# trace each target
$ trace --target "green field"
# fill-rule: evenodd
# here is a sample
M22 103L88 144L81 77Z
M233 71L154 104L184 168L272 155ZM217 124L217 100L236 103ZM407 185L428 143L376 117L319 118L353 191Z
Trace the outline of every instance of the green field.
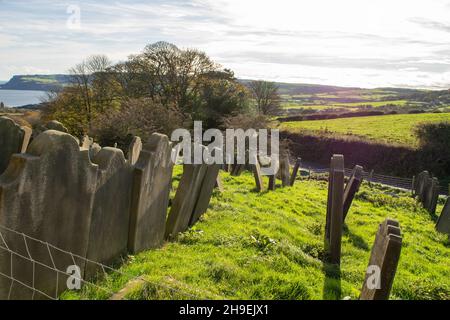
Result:
M447 236L436 233L433 218L406 193L387 188L362 186L347 218L343 236L341 269L323 262L324 254L323 244L327 191L327 181L299 180L295 186L259 194L254 190L255 184L252 174L246 173L239 177L232 177L227 173L222 173L225 190L222 194L215 192L208 212L194 228L180 235L175 242L167 243L162 249L145 252L129 258L120 270L128 276L113 274L95 284L99 287L88 286L80 293L67 293L65 299L108 299L111 292L118 292L135 277L142 276L149 282L137 285L125 296L130 299L341 299L347 296L357 300L362 285L376 231L379 224L389 216L400 221L403 235L403 245L401 258L391 295L391 299L450 299L450 244ZM175 187L182 171L177 166Z
M312 131L316 133L330 132L346 136L356 136L367 140L392 144L399 144L413 147L417 147L417 139L414 133L414 129L419 123L432 122L450 121L450 113L434 113L432 114L404 114L377 116L346 118L323 120L287 122L281 125L281 129L293 132L298 132L304 130Z
M388 105L401 107L409 103L407 100L394 100L390 101L374 101L360 102L344 103L314 104L310 105L297 103L292 101L282 103L284 109L305 109L322 110L334 108L356 108L361 107L370 106L375 108L384 106L388 106Z

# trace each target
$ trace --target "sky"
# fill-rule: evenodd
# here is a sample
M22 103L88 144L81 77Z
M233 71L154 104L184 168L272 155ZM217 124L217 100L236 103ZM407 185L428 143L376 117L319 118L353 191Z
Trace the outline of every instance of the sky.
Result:
M390 86L438 89L450 88L450 0L210 0L162 0L134 1L130 0L104 1L0 0L0 80L7 80L14 74L41 74L66 73L68 69L90 55L104 54L117 63L131 54L139 53L148 44L160 41L170 42L181 48L197 48L205 52L224 67L232 69L239 78L373 88Z

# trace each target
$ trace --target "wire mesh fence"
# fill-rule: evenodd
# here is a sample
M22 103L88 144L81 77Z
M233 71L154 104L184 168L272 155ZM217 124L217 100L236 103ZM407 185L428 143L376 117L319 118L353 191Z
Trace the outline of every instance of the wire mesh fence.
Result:
M191 300L218 299L223 298L209 292L202 292L193 288L185 289L150 280L143 275L131 274L95 261L90 260L66 250L57 247L47 242L35 238L0 224L0 300L59 300L64 293L74 292L81 298L89 293L100 299L127 299L127 296L119 294L121 290L129 283L139 282L143 286L166 293L164 298L161 294L161 299L187 299ZM98 272L93 276L87 276L85 270L87 265L94 266ZM110 285L116 280L116 285Z

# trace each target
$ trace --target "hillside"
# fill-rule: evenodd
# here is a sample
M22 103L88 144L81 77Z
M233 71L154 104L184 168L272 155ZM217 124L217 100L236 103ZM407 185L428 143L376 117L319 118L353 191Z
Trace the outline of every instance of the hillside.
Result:
M295 186L261 194L255 192L253 176L248 172L237 178L222 172L225 192L215 192L208 212L194 228L178 237L177 241L168 243L161 249L149 251L128 258L120 270L124 275L110 274L106 279L97 281L94 286L88 286L80 293L66 293L65 299L106 299L110 297L105 291L118 292L135 277L142 276L147 280L146 285L139 284L125 297L131 299L339 299L349 296L356 300L362 285L377 227L387 216L396 219L400 222L403 235L403 250L390 299L450 299L450 243L446 236L435 232L433 218L406 193L382 187L370 187L365 183L358 194L346 220L342 246L342 261L340 270L322 261L324 256L323 242L327 192L327 182L315 180L298 180ZM175 188L182 170L177 166Z
M47 91L54 90L59 88L69 83L69 76L67 75L55 74L57 75L16 75L11 78L7 83L0 85L0 89L17 90L26 90Z
M286 122L281 125L281 129L293 132L299 132L303 130L311 131L318 135L325 133L333 133L339 136L355 136L366 140L391 144L405 145L409 147L417 147L417 140L414 134L414 129L418 124L432 122L450 121L450 113L430 113L426 114L405 114L361 117L324 120Z

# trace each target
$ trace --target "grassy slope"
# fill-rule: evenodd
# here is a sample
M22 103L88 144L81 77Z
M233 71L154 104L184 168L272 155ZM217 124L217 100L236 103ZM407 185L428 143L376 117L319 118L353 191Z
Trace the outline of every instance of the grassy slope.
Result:
M413 130L416 125L423 122L429 122L450 121L450 113L443 113L441 114L406 114L379 116L334 119L328 120L305 121L293 122L287 122L282 124L282 129L296 131L301 129L305 129L315 131L329 131L344 135L355 135L369 140L397 144L402 144L414 147L418 144L414 135Z
M136 276L143 274L152 284L137 287L128 297L134 299L176 299L193 298L185 294L166 289L167 285L200 298L221 299L337 299L346 296L357 298L368 262L370 251L378 225L388 216L400 220L404 239L403 251L393 290L392 298L412 299L450 299L450 255L449 242L445 236L436 234L431 217L404 193L392 197L383 193L382 189L370 191L367 187L363 187L348 216L343 238L341 271L329 265L322 263L323 251L323 235L326 206L327 183L322 181L300 181L292 188L279 189L274 192L258 194L254 190L254 181L252 175L247 173L240 177L232 177L222 172L225 188L224 194L215 193L209 211L193 229L181 235L176 242L166 244L162 249L145 252L131 258L120 270ZM130 277L112 276L98 284L116 292L126 284ZM109 298L102 291L86 288L81 298ZM80 298L70 293L66 298ZM178 180L180 176L180 168L176 169Z

